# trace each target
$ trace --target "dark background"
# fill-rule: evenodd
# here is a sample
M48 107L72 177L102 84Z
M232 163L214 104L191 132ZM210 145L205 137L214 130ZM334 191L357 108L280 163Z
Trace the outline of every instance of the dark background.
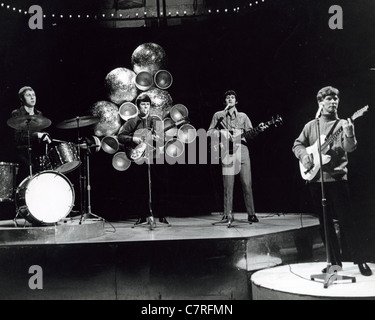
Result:
M88 115L90 107L99 100L107 100L103 79L113 69L119 67L131 68L131 56L136 47L143 43L152 42L162 45L168 57L168 69L175 79L169 90L174 103L183 103L188 109L191 122L196 128L208 128L214 112L222 108L223 93L228 89L237 90L240 110L247 113L254 126L278 114L285 120L282 127L268 129L250 144L256 212L272 212L277 213L310 212L304 183L299 173L298 162L291 150L294 140L299 134L305 123L314 117L316 110L316 93L322 86L333 85L341 91L339 117L346 118L365 105L370 105L369 113L356 121L356 132L359 143L357 150L350 155L349 174L356 214L368 222L372 219L374 204L374 126L375 72L369 69L375 66L375 2L371 0L349 1L286 0L282 1L267 1L254 10L244 10L237 14L218 15L204 21L185 19L178 25L123 29L101 28L98 24L78 21L45 21L44 30L29 30L28 19L0 7L0 100L1 136L0 161L14 162L12 150L13 131L6 123L11 111L19 106L17 92L23 85L29 85L35 89L37 96L37 106L53 123L47 130L56 139L75 141L75 131L55 128L59 122L78 116ZM109 220L127 219L136 215L146 182L134 164L125 172L116 171L111 164L112 156L101 151L91 157L92 212ZM200 215L222 210L220 170L219 165L170 165L166 174L169 185L167 192L168 204L164 209L168 216ZM344 30L331 30L327 23L331 16L327 11L331 5L341 5L344 13ZM244 211L241 188L236 184L235 211ZM77 170L66 175L74 184L79 199ZM81 134L94 134L86 127Z

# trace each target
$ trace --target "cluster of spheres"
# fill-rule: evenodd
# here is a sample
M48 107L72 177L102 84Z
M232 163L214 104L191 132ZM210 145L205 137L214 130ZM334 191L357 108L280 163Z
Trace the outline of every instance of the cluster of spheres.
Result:
M166 70L167 62L167 56L165 50L159 45L155 43L145 43L138 46L131 55L131 68L119 67L111 71L105 76L104 84L108 99L99 101L93 104L90 109L90 113L94 116L99 118L99 122L93 128L95 136L101 138L102 149L106 152L114 155L112 162L113 166L116 170L123 171L129 167L131 162L127 157L125 152L121 152L121 147L116 138L121 128L129 119L138 115L138 110L136 104L137 97L145 94L149 96L151 102L150 115L155 116L164 121L169 121L176 122L176 128L181 123L178 118L187 118L187 109L182 105L173 105L173 101L171 96L168 91L173 82L173 76ZM166 151L173 150L174 156L179 156L181 152L175 153L176 149L183 151L183 143L187 143L184 133L188 132L186 129L182 128L179 135L184 141L178 139L176 130L176 139L171 140L170 145ZM194 129L191 125L189 129L193 129L193 133L189 130L189 135L194 137Z

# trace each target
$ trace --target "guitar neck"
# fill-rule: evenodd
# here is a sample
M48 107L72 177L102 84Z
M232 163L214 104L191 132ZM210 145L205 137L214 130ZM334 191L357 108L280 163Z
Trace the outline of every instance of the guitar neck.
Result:
M335 140L343 131L343 127L341 126L336 132L331 135L332 136L327 138L329 139L327 140L322 144L321 148L323 149L325 148ZM351 121L353 122L358 118L362 116L368 111L369 107L367 104L366 106L356 111L350 118Z
M245 137L246 139L252 137L250 136L264 131L264 127L263 129L259 124L257 127L251 128L250 129L243 132L239 135L235 136L238 137L242 138L241 139ZM281 124L282 123L282 119L278 114L277 119L273 119L262 124L267 128L272 125L277 126L277 124ZM223 122L223 118L220 118L216 127L218 129L219 124L223 129L229 130L228 129L228 128Z
M338 136L343 132L343 128L342 126L334 133L322 144L321 149L323 150L329 146L334 140L338 138Z
M338 138L338 136L343 132L343 128L342 126L334 132L322 145L321 148L323 150L329 146L334 140ZM357 117L353 116L350 118L353 123L354 121Z
M253 128L250 129L245 132L244 131L241 135L241 138L245 137L246 138L247 138L252 135L253 135L262 131L261 127L258 125L257 127ZM267 126L271 125L274 123L271 121L269 121L264 124Z

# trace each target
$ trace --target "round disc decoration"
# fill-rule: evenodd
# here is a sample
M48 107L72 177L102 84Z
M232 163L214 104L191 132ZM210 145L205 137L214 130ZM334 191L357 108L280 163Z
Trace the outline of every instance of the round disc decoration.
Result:
M165 67L167 63L167 57L165 52L163 48L159 45L155 43L144 43L137 47L134 51L131 58L131 62L134 72L137 74L143 71L149 72L152 76L159 70Z
M116 68L107 74L105 81L105 87L107 90L109 100L117 105L121 105L123 103L127 101L129 102L134 100L138 94L138 90L135 83L136 74L133 71L126 68Z
M92 106L90 111L92 115L99 118L99 122L95 125L94 130L94 134L99 137L116 135L121 126L121 119L119 114L119 110L118 106L111 102L107 101L98 101Z

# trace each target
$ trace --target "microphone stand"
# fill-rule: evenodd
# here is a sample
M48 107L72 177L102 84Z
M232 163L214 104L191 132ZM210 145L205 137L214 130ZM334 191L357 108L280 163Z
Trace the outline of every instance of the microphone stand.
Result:
M133 224L132 228L139 227L149 226L150 231L151 230L155 230L153 229L156 228L156 223L153 215L152 202L152 185L151 174L150 153L152 153L148 150L150 145L147 142L147 146L145 152L145 158L147 163L148 181L148 207L150 215L147 219L147 223L135 224Z
M310 279L314 281L317 279L324 280L324 288L328 288L328 286L337 280L351 280L353 283L356 282L356 278L348 276L337 275L337 272L342 270L340 266L332 266L329 236L327 224L327 213L326 211L327 201L325 193L324 180L323 171L322 154L320 132L320 125L319 116L320 112L318 111L317 118L316 116L318 143L318 149L320 165L321 189L322 200L321 198L323 217L324 231L325 237L326 257L327 265L326 269L326 273L311 275Z
M145 158L147 163L148 179L148 206L150 215L147 219L147 223L137 224L133 224L132 228L139 227L143 227L149 225L149 229L152 231L153 230L157 227L155 219L153 214L152 203L152 190L151 169L151 160L150 160L153 156L152 154L155 149L154 147L147 142L145 142L147 146L145 152ZM165 226L169 227L171 226L169 223ZM147 118L146 121L146 128L148 128L147 123Z

